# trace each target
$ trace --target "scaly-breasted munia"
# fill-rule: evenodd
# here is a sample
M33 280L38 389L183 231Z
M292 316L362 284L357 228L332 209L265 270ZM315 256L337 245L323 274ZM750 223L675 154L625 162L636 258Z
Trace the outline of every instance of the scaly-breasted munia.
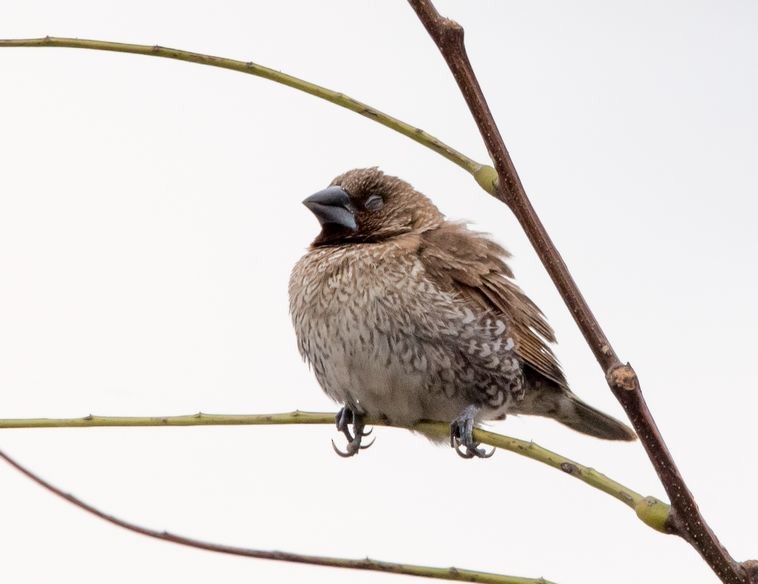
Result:
M548 416L580 432L610 440L634 440L636 435L627 426L581 401L571 390L549 344L556 340L541 311L514 282L512 272L504 261L509 255L499 244L459 223L447 221L431 201L403 180L373 168L352 170L335 178L329 187L303 200L321 223L321 231L292 272L289 286L290 310L301 355L308 361L325 393L343 406L336 424L349 440L347 456L360 450L364 416L383 418L396 425L411 426L422 419L451 422L451 443L463 457L486 456L471 434L477 421L503 419L508 413Z

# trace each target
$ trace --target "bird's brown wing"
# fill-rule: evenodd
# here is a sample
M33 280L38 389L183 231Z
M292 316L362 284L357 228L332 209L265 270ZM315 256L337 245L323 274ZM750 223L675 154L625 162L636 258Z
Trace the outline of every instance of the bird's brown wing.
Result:
M422 233L419 255L426 270L443 288L457 293L472 302L506 320L509 325L516 344L516 353L524 363L540 374L563 387L568 386L558 361L548 343L556 342L554 333L540 310L513 281L513 273L504 261L510 254L499 245L482 234L468 230L463 224L447 222L440 227Z

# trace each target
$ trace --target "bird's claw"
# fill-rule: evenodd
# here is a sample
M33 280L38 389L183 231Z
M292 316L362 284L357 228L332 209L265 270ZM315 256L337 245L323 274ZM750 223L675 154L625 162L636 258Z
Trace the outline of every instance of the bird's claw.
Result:
M495 448L488 452L483 448L479 448L480 443L474 441L473 437L474 421L474 412L466 408L460 417L453 421L450 426L450 445L462 459L470 459L475 457L480 458L490 458L495 452Z
M351 457L358 453L359 450L363 450L369 448L376 441L373 439L367 444L361 444L358 442L353 441L349 442L345 451L340 450L333 440L330 441L334 450L338 455L344 458Z
M496 449L493 447L491 451L487 452L484 448L477 448L481 443L475 442L470 446L464 445L461 443L457 444L454 448L456 452L461 458L470 459L475 457L480 458L490 458L494 453ZM461 449L465 447L465 450Z
M340 450L332 439L332 444L333 448L338 455L345 458L354 456L361 450L369 448L374 443L375 438L371 440L368 444L361 444L363 438L369 435L373 432L373 428L366 431L363 421L363 417L348 406L344 406L338 413L335 418L337 429L344 434L348 441L347 447L345 451ZM352 425L352 433L350 430L350 425Z

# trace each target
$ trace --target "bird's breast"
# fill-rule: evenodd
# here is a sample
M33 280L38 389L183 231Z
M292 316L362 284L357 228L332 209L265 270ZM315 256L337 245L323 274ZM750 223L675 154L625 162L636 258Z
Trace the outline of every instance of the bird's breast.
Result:
M429 406L424 403L432 357L429 353L429 334L430 315L442 313L452 300L425 281L420 260L388 245L361 245L357 249L337 248L311 250L294 268L290 283L290 308L301 354L309 362L326 393L339 402L353 403L372 415L383 415L398 423L410 423L429 416ZM439 352L438 360L445 364L445 352Z
M520 367L512 353L513 341L508 337L506 323L480 313L452 294L443 290L429 278L419 257L387 243L313 249L295 266L290 281L290 309L300 352L311 365L321 386L337 402L354 404L370 415L385 416L394 422L408 424L424 418L451 420L467 405L477 402L497 412L507 406L511 390L520 375Z

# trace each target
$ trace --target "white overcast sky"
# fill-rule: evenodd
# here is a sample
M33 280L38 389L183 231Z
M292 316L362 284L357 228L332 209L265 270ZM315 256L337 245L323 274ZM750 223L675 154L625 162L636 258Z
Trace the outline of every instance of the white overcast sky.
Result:
M468 219L512 250L518 281L548 315L560 341L558 353L577 394L610 413L623 415L575 325L509 210L483 193L465 172L403 137L334 105L252 76L174 61L111 53L48 48L0 50L0 417L246 413L335 409L298 356L286 306L288 271L317 232L317 222L299 202L346 169L374 165L408 179L451 217ZM758 7L753 1L439 1L439 10L464 24L469 53L529 194L621 358L634 363L653 413L704 513L729 550L739 559L758 556L756 383L758 158ZM378 429L376 445L350 461L331 452L331 426L0 431L0 447L57 485L114 514L155 528L240 546L482 569L571 583L715 582L708 568L685 542L649 530L623 504L547 467L504 451L485 461L467 461L402 430ZM487 160L479 137L443 60L405 1L242 2L4 0L0 5L0 37L72 36L168 46L255 61L339 90L423 128L477 159ZM412 578L247 560L192 550L126 533L57 500L8 467L0 466L0 543L3 578L9 582L368 582L413 582ZM644 494L664 495L640 445L601 442L541 419L509 418L492 429L534 441L598 469Z

